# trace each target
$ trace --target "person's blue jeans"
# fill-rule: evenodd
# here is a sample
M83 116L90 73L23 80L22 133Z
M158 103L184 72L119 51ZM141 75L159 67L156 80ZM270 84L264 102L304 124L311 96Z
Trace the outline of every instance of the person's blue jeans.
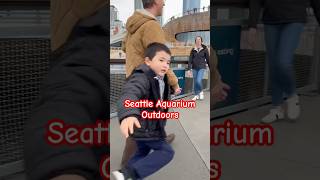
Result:
M304 23L285 23L287 24L268 25L264 25L265 33L266 52L269 64L269 71L272 89L272 104L275 106L280 106L283 102L284 95L290 96L295 94L296 88L293 63L294 57L294 53L298 45L300 37L304 27Z
M202 90L202 80L204 75L205 69L201 69L197 70L196 69L192 69L194 82L194 91L195 95L199 95L199 94Z
M136 141L137 146L137 150L133 157L128 161L127 168L134 171L138 176L139 180L141 177L141 179L146 177L154 173L163 167L167 164L172 160L174 155L174 151L170 145L164 140L148 141L140 141ZM151 153L149 151L153 150Z

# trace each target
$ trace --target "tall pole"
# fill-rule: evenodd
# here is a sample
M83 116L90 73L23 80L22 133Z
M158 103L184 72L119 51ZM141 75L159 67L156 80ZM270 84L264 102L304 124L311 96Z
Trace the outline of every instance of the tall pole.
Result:
M143 9L143 5L141 0L135 0L134 3L134 8L135 10L139 9Z

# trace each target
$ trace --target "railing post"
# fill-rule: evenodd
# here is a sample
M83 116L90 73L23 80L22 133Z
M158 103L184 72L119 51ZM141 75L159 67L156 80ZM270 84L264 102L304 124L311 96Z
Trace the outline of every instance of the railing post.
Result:
M320 95L320 52L318 50L320 47L320 28L317 26L315 30L314 39L314 59L315 67L314 65L315 71L314 71L315 73L315 81L318 95L319 93Z

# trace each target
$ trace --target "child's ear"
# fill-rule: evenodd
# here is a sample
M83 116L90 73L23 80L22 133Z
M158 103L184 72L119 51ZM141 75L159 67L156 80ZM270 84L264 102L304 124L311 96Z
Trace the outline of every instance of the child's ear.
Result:
M145 57L145 62L147 65L151 65L150 64L151 61L149 57Z

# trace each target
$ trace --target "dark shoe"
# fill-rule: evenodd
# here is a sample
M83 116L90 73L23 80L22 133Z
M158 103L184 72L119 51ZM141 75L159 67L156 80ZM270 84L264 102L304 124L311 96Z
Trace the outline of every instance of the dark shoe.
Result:
M175 137L175 134L172 133L168 135L167 134L166 141L169 145L170 144L174 141Z

